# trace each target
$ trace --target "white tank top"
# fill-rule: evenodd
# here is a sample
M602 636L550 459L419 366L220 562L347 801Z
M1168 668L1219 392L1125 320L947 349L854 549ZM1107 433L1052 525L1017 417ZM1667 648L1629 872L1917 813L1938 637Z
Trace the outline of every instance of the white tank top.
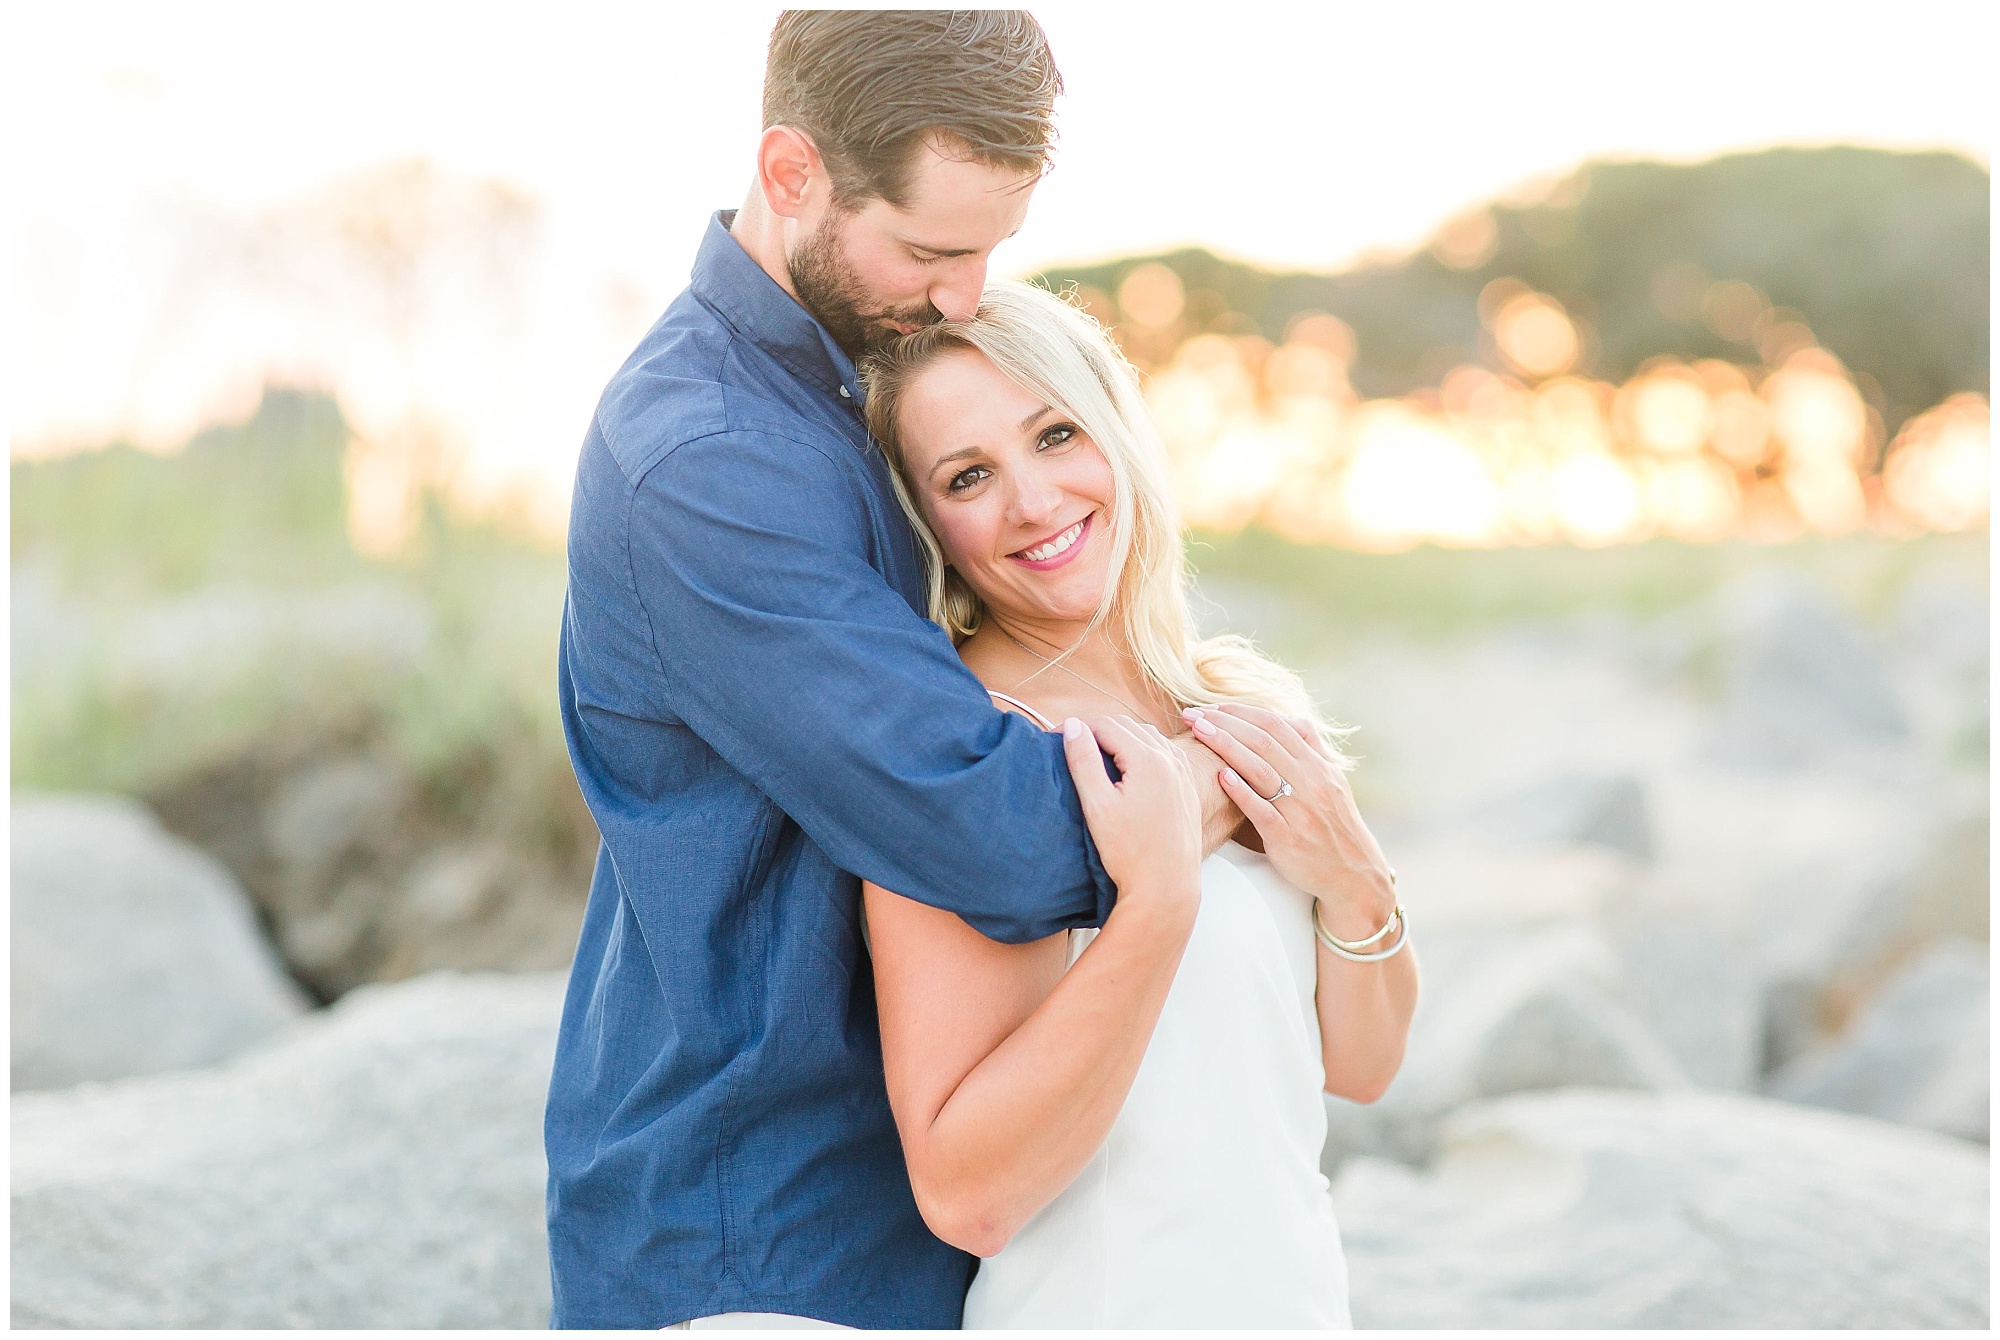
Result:
M1311 898L1278 876L1265 857L1231 842L1202 864L1202 906L1135 1082L1103 1145L1070 1185L1022 1228L1000 1253L981 1262L966 1299L963 1325L974 1328L1349 1328L1347 1275L1327 1182L1318 1165L1326 1134ZM1095 933L1072 934L1071 962Z

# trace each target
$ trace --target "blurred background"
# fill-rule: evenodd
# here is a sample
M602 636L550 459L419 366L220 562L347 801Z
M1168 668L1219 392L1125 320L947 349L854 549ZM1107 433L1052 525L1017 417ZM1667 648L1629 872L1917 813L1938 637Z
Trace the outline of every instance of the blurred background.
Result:
M1139 365L1171 453L1207 627L1248 633L1301 670L1364 755L1356 790L1397 866L1425 959L1426 999L1398 1085L1370 1109L1330 1101L1329 1153L1363 1325L1985 1325L1988 1103L1990 14L1933 2L1866 26L1808 6L1285 8L1038 8L1066 79L1058 166L995 268L1075 293ZM551 1029L598 842L565 756L553 690L570 472L598 389L682 284L708 212L742 201L772 9L600 3L554 11L209 3L45 7L10 18L9 342L14 1320L25 1325L543 1325L538 1121Z

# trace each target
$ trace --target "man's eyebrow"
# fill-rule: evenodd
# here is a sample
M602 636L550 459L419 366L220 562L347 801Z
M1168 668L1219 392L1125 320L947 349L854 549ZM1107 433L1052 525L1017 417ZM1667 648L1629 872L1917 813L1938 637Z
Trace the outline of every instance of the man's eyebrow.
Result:
M915 240L906 240L905 245L913 249L930 253L941 258L952 258L976 254L976 248L948 248L932 246Z
M913 249L930 253L941 258L952 258L977 254L977 248L950 248L933 246L913 239L904 239L904 244ZM1006 240L1015 236L1020 231L1018 227L1008 233Z

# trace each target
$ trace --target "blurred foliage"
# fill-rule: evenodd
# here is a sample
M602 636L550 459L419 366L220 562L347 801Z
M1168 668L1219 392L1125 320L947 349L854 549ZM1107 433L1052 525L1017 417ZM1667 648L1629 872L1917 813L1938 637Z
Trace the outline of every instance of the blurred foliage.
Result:
M15 786L124 791L166 801L178 790L225 791L262 783L326 750L384 752L410 773L427 805L422 822L444 830L504 834L511 845L571 867L594 858L595 838L569 768L552 686L564 581L563 558L499 524L455 517L440 498L428 497L408 557L387 563L359 557L347 541L342 463L349 435L336 406L323 396L273 389L247 423L203 432L180 454L159 457L124 446L10 467L14 615L12 776Z
M12 465L15 618L12 779L18 785L162 795L235 776L245 786L325 749L386 749L410 770L437 826L504 833L561 862L586 862L595 843L571 777L552 686L565 571L562 557L502 525L459 518L432 497L407 558L364 560L349 545L342 525L344 424L327 399L274 390L247 424L203 432L181 455L160 457L124 448ZM1661 540L1610 548L1418 549L1374 555L1295 543L1256 528L1191 536L1190 553L1203 585L1227 608L1244 588L1282 605L1284 630L1273 649L1303 657L1370 630L1433 638L1607 610L1641 620L1692 602L1752 568L1774 562L1808 568L1864 614L1882 610L1912 571L1943 560L1983 587L1988 539L1983 531L1899 542L1865 534L1779 546ZM1258 624L1255 609L1233 608L1232 622Z
M1590 551L1562 545L1496 549L1456 549L1425 545L1396 554L1367 553L1296 543L1253 527L1236 533L1195 532L1188 547L1199 588L1216 591L1216 602L1228 610L1230 590L1248 586L1282 599L1283 630L1246 629L1277 638L1272 648L1282 654L1315 655L1356 636L1385 631L1425 639L1453 638L1523 624L1552 623L1607 614L1640 623L1696 603L1752 571L1778 566L1806 572L1864 620L1885 618L1913 574L1946 570L1978 589L1987 586L1988 535L1983 531L1895 540L1865 533L1771 545L1734 541L1700 546L1666 538ZM1256 611L1230 612L1255 624Z
M1109 296L1138 265L1157 260L1177 272L1187 293L1182 332L1258 333L1276 342L1299 314L1321 310L1345 320L1358 338L1352 382L1362 396L1397 396L1432 385L1459 362L1498 364L1479 317L1479 294L1496 279L1514 278L1561 301L1587 332L1583 372L1619 382L1658 354L1743 360L1754 334L1727 339L1702 301L1718 284L1748 284L1781 319L1802 319L1820 343L1850 366L1892 434L1904 419L1962 390L1986 391L1989 384L1989 173L1955 154L1784 148L1692 164L1593 163L1554 185L1536 202L1494 203L1447 226L1429 250L1332 274L1273 273L1194 250L1047 271L1039 279L1057 290L1074 283Z
M243 424L205 429L173 456L155 455L123 444L45 461L14 462L11 469L11 562L50 561L67 587L135 598L186 591L221 580L322 581L358 571L345 539L342 461L349 432L336 404L324 396L276 388L266 393L255 415Z

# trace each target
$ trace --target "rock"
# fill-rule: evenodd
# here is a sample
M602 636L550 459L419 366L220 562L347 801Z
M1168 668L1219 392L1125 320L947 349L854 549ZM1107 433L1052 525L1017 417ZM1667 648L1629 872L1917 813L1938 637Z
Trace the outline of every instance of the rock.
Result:
M1601 845L1643 860L1653 856L1654 846L1644 784L1637 776L1627 773L1573 773L1554 777L1496 798L1476 808L1461 824L1462 832L1502 842L1566 845L1585 843Z
M1969 1021L1921 1091L1904 1110L1903 1123L1990 1145L1990 1015L1982 1012Z
M272 871L267 894L280 947L303 978L329 999L372 977L386 946L377 924L384 909L394 902L395 874L411 844L408 819L415 811L413 783L405 771L390 760L368 754L323 758L284 779L262 814L262 832Z
M1990 794L1984 783L1969 786L1946 797L1939 807L1941 815L1928 833L1924 852L1911 874L1907 891L1909 934L1918 939L1952 934L1985 942L1989 939L1991 898L1990 865Z
M1699 907L1648 902L1615 909L1606 921L1622 967L1622 995L1638 1019L1669 1054L1690 1082L1701 1087L1742 1090L1755 1088L1760 1076L1764 1045L1763 984L1753 951L1737 929Z
M1932 755L1951 765L1974 767L1983 774L1989 754L1990 710L1989 698L1990 628L1988 591L1941 567L1917 574L1905 592L1898 615L1898 638L1901 652L1898 685L1903 701L1910 705L1914 731Z
M1400 845L1394 858L1399 874L1399 890L1415 925L1429 942L1564 919L1601 917L1629 896L1646 876L1642 868L1622 855L1600 847L1520 848L1471 839Z
M1983 938L1987 935L1987 808L1983 786L1932 798L1928 820L1864 845L1853 845L1830 833L1826 851L1765 878L1754 894L1761 958L1766 981L1765 1070L1777 1071L1820 1045L1842 1025L1854 1002L1873 994L1903 956L1941 933Z
M1822 591L1797 576L1771 571L1751 575L1723 593L1725 683L1723 707L1713 750L1720 759L1751 768L1791 768L1837 755L1855 746L1899 741L1908 735L1908 723L1882 663L1848 617Z
M575 948L597 843L588 813L564 759L559 776L508 778L504 798L495 783L467 782L451 803L470 803L471 814L446 806L419 785L409 762L385 746L323 741L302 753L245 754L154 798L167 823L228 863L271 923L274 940L296 977L327 1001L365 982L395 980L438 969L530 971L566 966ZM566 828L579 840L575 846L556 840Z
M1330 1173L1355 1154L1380 1154L1414 1163L1429 1157L1439 1126L1452 1111L1475 1099L1531 1089L1584 1085L1654 1090L1682 1086L1686 1080L1673 1058L1630 1009L1620 991L1621 968L1615 948L1600 929L1582 921L1561 921L1485 931L1475 935L1428 934L1411 914L1424 982L1403 1066L1383 1097L1366 1106L1328 1096L1329 1137L1321 1166Z
M475 969L501 965L513 971L561 968L570 964L584 911L575 891L547 870L530 865L496 841L475 841L449 846L420 858L407 875L401 896L388 909L385 920L389 948L375 971L379 979L392 980L442 968Z
M1766 1089L1773 1097L1927 1127L1948 1135L1985 1142L1989 1132L1989 975L1986 946L1951 938L1933 945L1887 984L1860 1012L1844 1035L1821 1049L1802 1057L1771 1077Z
M1494 1100L1458 1113L1445 1128L1436 1165L1423 1174L1379 1158L1352 1161L1334 1188L1359 1328L1984 1328L1988 1323L1988 1161L1985 1151L1923 1132L1743 1095L1690 1092L1660 1095L1575 1090Z
M1711 710L1689 686L1655 683L1633 666L1629 650L1579 628L1518 628L1443 644L1382 635L1356 639L1337 659L1306 666L1308 685L1341 718L1360 726L1350 743L1363 762L1355 777L1371 823L1391 822L1430 830L1536 778L1628 775L1643 779L1653 809L1655 777L1696 751L1710 728Z
M361 989L266 1049L218 1068L15 1098L12 1131L12 1320L15 1327L160 1328L540 1328L549 1318L541 1119L563 986L561 974L439 976Z
M302 995L280 968L244 895L226 870L201 851L163 831L141 804L122 798L103 796L39 796L16 799L11 808L11 987L12 1085L18 1091L212 1064L263 1041L305 1007Z
M1990 662L1990 601L1988 593L1942 567L1918 573L1911 581L1902 598L1898 615L1899 639L1912 654L1939 669L1984 682Z

